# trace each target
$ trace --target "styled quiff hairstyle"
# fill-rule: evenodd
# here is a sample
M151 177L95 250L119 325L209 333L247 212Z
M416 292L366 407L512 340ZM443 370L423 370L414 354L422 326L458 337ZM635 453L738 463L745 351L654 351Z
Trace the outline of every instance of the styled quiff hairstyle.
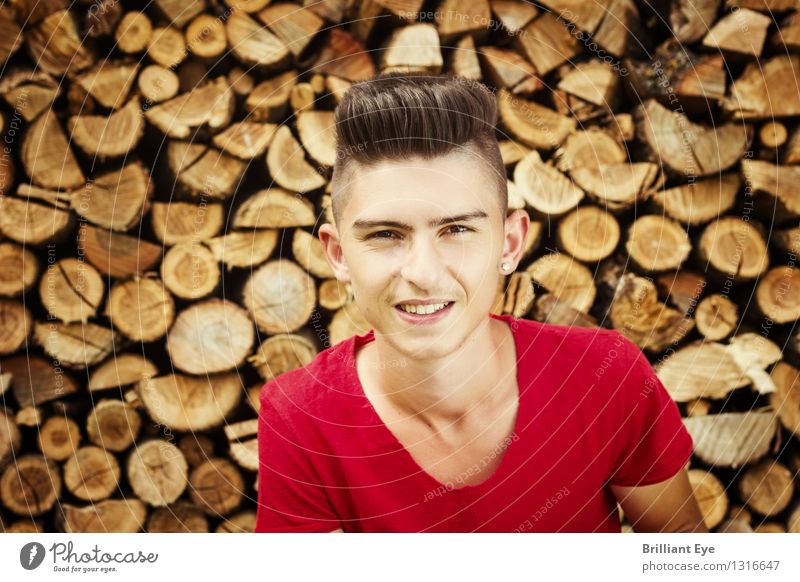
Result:
M351 86L335 109L337 154L333 172L331 204L335 223L340 226L341 213L349 201L350 191L348 184L352 181L356 167L368 168L382 161L407 161L414 156L428 160L457 151L479 158L487 174L497 187L498 203L505 219L508 209L507 177L495 132L498 115L495 95L482 83L454 75L433 76L421 73L390 72L381 74Z

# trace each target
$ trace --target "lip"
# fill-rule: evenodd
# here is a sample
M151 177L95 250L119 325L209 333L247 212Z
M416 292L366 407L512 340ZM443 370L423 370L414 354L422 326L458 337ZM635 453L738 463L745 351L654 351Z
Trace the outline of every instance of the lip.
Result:
M446 317L452 309L455 302L451 302L448 306L438 311L428 315L423 315L408 313L399 308L399 304L393 308L401 319L409 323L417 325L427 325L436 323Z

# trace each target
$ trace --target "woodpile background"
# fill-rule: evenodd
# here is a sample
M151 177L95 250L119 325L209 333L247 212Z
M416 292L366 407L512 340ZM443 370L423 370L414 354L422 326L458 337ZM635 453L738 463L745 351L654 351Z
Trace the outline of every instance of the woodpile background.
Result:
M525 261L500 286L495 311L553 323L617 328L646 352L684 416L696 444L690 475L709 526L718 531L800 532L800 336L795 326L800 313L800 125L800 14L797 0L639 1L392 0L279 2L266 0L9 0L0 6L0 45L3 149L0 168L0 524L6 531L252 531L255 516L257 392L266 380L310 361L318 351L368 327L326 264L315 230L329 215L328 185L335 152L332 109L349 85L383 70L454 72L492 87L501 110L500 138L508 170L511 209L526 208L534 221Z

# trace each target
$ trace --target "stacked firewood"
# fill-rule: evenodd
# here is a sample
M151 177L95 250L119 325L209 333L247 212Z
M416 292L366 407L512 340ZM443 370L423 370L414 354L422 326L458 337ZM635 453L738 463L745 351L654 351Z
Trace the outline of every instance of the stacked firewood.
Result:
M309 362L321 350L369 327L344 287L334 278L315 233L320 222L331 221L329 180L336 153L332 110L351 84L387 70L454 73L492 88L500 109L498 136L508 172L510 210L526 209L533 220L523 263L499 285L494 311L556 324L618 329L647 353L696 442L689 473L708 526L718 531L800 532L800 332L800 272L795 264L800 245L800 14L791 0L704 0L584 2L561 0L297 0L11 0L0 5L0 125L3 135L0 177L0 531L253 531L256 503L258 392L265 381Z

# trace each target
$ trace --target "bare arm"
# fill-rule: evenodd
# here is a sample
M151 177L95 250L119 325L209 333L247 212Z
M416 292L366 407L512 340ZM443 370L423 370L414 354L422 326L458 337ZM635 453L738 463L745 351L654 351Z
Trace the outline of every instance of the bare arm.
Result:
M702 514L696 501L688 477L687 471L683 469L670 479L654 484L636 487L610 486L635 532L689 532L708 533Z

